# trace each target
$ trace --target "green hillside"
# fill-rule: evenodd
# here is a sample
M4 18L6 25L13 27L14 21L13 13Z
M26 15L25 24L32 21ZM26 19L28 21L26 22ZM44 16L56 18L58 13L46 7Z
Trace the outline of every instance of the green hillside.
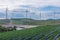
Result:
M18 24L27 25L25 24L32 25L51 25L52 23L52 25L56 24L60 24L60 20L50 20L52 19L46 20L37 20L26 18L22 18L18 19L11 19L13 24ZM11 21L9 19L5 20L7 19L2 19L1 21L0 19L0 24L7 24Z
M0 24L6 24L10 22L8 19L0 19Z
M57 34L60 34L60 25L48 25L46 26L40 26L35 28L25 29L17 31L6 32L4 33L0 33L0 40L54 40L58 38L59 40L60 37L57 37L57 35L60 36Z

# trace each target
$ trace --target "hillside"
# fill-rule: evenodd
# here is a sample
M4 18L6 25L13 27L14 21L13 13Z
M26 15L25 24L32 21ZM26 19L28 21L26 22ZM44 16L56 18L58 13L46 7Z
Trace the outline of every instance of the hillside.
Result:
M51 40L59 38L58 39L60 38L59 34L60 36L60 25L48 25L46 26L40 26L35 28L25 29L17 31L6 32L4 33L0 33L0 40ZM57 37L58 34L59 37Z
M26 18L21 18L19 19L11 19L13 24L17 24L28 25L26 24L31 25L47 25L56 24L60 24L60 20L49 19L47 20L37 20ZM9 19L5 20L7 19L0 19L0 24L6 24L10 23L10 20Z

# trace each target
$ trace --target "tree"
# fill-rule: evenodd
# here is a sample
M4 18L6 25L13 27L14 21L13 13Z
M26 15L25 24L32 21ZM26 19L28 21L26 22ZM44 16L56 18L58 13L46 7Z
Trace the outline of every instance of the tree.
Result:
M13 30L16 30L17 27L15 26L14 25Z

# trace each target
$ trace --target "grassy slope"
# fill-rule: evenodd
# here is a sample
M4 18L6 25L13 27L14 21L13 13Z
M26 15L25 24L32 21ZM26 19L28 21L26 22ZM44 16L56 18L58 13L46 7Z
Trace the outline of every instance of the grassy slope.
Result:
M0 40L19 40L17 39L21 40L25 39L26 40L32 39L30 40L36 40L38 37L39 39L40 40L40 39L43 40L50 35L47 35L52 32L53 35L49 34L51 35L49 38L49 40L51 40L55 37L54 36L60 33L60 25L51 25L53 26L50 25L48 26L40 26L35 28L25 29L18 31L13 31L4 33L0 33ZM39 38L40 37L42 38Z
M5 24L11 22L8 20L4 19L0 19L0 24Z
M24 24L35 25L45 25L49 24L47 25L54 24L60 24L60 20L36 20L30 19L23 18L19 19L12 19L14 25L15 24L22 24L26 25ZM3 19L5 20L0 20L0 24L5 24L11 22L9 20Z

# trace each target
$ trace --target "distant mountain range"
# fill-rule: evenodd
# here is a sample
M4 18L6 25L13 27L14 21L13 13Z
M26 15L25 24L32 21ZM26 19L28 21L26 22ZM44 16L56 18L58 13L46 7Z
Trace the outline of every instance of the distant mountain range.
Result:
M41 10L44 11L58 11L56 10L60 11L60 7L50 6L45 6L47 7L42 7Z
M47 25L48 23L48 25L52 24L50 25L55 24L53 25L58 24L60 24L60 19L58 20L51 19L45 20L37 20L26 18L18 18L16 19L14 18L10 20L9 19L5 20L7 19L2 19L0 20L0 24L9 24L11 20L13 24L17 24L24 25Z

